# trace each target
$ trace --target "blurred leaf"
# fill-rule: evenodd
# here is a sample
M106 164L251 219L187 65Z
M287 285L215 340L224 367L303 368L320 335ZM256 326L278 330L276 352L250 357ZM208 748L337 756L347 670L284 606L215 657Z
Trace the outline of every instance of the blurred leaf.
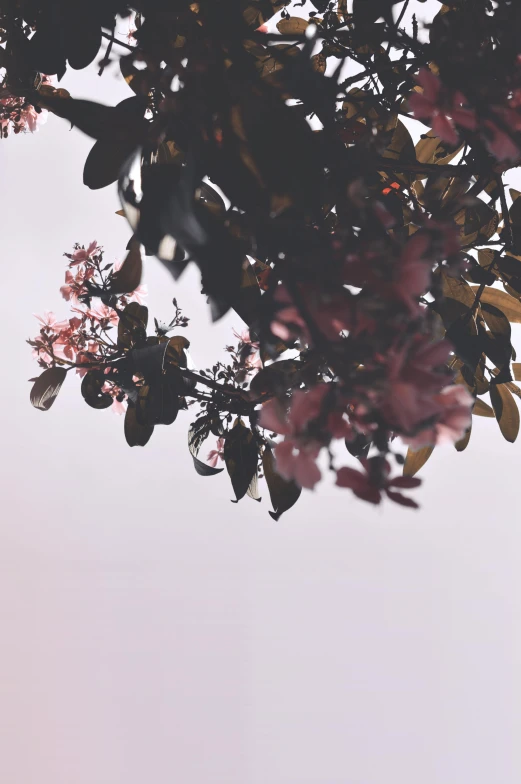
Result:
M279 391L284 391L300 385L301 381L301 370L303 369L304 363L297 359L290 359L274 362L258 372L252 379L250 385L251 393L256 396L260 396L266 392Z
M146 101L140 97L136 96L124 100L114 107L101 104L92 101L61 97L54 95L45 95L41 102L43 106L62 118L69 120L71 124L93 138L114 143L130 143L134 146L145 137L148 126L148 122L144 117L146 106Z
M416 163L416 156L414 143L409 131L402 121L398 120L392 135L391 143L383 153L383 157L397 161L396 171L392 174L401 182L408 186L417 176L404 173L400 173L399 162L406 163Z
M358 459L366 458L372 443L372 439L371 437L361 433L357 433L353 439L345 439L345 444L349 453Z
M277 24L277 30L283 35L297 35L299 36L305 33L309 24L307 20L298 17L282 18Z
M232 306L235 311L250 328L256 325L260 317L260 312L262 296L257 277L253 266L246 258L242 265L241 283L240 288L236 296L232 301Z
M32 405L39 410L46 411L52 406L59 392L67 374L66 368L58 367L54 367L45 370L36 380L30 392L30 400Z
M149 78L148 73L135 67L133 63L134 54L127 55L129 56L120 57L119 62L121 73L125 80L125 81L136 95L147 95L149 91L148 78Z

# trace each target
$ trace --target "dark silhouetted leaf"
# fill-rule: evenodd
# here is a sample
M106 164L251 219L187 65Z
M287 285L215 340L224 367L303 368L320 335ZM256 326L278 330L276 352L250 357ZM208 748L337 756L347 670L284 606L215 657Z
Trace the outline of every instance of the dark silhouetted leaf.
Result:
M83 174L83 181L85 185L91 189L101 189L117 181L121 167L132 152L135 146L133 143L113 142L105 140L100 140L95 143L86 159Z
M124 427L125 437L129 446L145 446L148 442L154 430L154 425L144 425L138 421L136 413L136 407L133 403L129 401L125 416Z
M138 240L133 238L130 243L130 247L127 255L120 269L114 273L111 283L110 288L111 293L120 294L128 294L133 292L140 284L142 275L142 261L140 244Z
M301 381L301 372L304 366L303 362L297 359L288 359L274 362L258 372L253 378L250 385L250 389L253 395L258 396L271 391L284 391L300 385Z
M32 405L39 410L46 411L52 406L58 394L67 374L66 368L58 367L54 367L46 370L37 378L30 392L30 400Z
M143 346L146 342L146 329L148 322L148 308L135 302L131 302L125 308L119 319L118 326L118 348L131 348L137 346Z
M521 323L521 302L515 299L505 292L501 291L500 289L487 287L481 294L480 301L491 304L501 310L508 320L512 323ZM472 287L473 291L477 290L477 287Z
M372 441L371 437L361 433L357 433L353 439L345 439L345 444L349 453L358 459L367 457Z
M192 455L193 460L195 469L198 474L202 476L212 476L221 473L224 469L211 466L205 463L200 460L194 455Z
M212 476L221 473L224 469L211 466L199 460L197 456L202 444L206 439L212 428L212 421L207 417L202 417L193 423L188 432L188 442L189 450L192 456L196 472L202 476ZM221 431L218 435L222 435Z
M258 452L252 431L243 424L239 418L226 437L224 448L224 457L227 468L237 500L241 499L246 493L257 470Z
M87 4L78 6L82 10L79 14L77 8L70 21L70 35L74 37L68 41L68 62L72 69L79 70L85 68L94 60L101 46L101 27L97 15L92 16Z
M173 423L177 417L179 410L179 402L178 391L175 384L165 378L160 379L162 380L150 384L146 384L139 388L138 397L136 407L136 414L138 422L143 425L169 425Z
M148 345L138 349L130 350L127 356L129 364L132 372L142 374L148 382L159 380L163 371L165 364L165 357L168 343L163 341Z
M89 406L96 409L104 409L110 407L114 401L110 394L101 391L106 379L103 372L99 370L91 370L83 378L81 386L81 392L84 399Z
M278 520L283 513L288 510L296 503L300 496L302 491L300 487L293 481L289 481L280 476L276 470L275 461L272 450L270 446L266 446L263 453L262 463L264 475L267 483L272 505L274 511L269 514L274 520Z
M174 336L168 341L165 359L165 363L170 366L186 368L187 366L187 360L186 351L190 345L190 342L183 336Z

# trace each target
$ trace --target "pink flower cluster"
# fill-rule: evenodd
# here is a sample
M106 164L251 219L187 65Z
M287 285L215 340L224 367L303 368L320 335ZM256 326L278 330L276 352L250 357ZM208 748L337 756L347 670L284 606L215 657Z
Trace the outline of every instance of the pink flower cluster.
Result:
M352 429L347 419L340 410L332 410L331 404L327 404L326 398L329 392L334 392L333 385L323 383L316 386L307 392L297 390L293 392L288 409L278 399L272 399L263 405L259 420L260 426L268 430L285 436L284 440L276 445L274 451L277 463L277 469L284 478L293 480L302 487L312 489L322 477L316 462L322 447L327 445L332 438L349 438L352 434Z
M119 320L118 311L131 301L142 303L147 288L140 285L132 294L114 297L114 308L90 295L89 286L94 284L96 292L109 281L111 275L121 267L121 263L103 265L103 251L94 240L87 247L76 245L72 253L65 255L69 261L65 276L65 283L60 289L63 298L70 303L73 316L60 322L52 312L45 312L43 316L35 316L40 324L39 334L32 340L28 341L40 366L46 368L58 365L76 366L76 374L82 377L91 369L102 366L113 353L116 345L109 331L117 326ZM112 380L107 380L102 391L111 395L115 399L112 407L113 413L124 413L126 408L121 391Z
M297 388L289 398L270 400L263 405L259 420L260 426L285 438L273 447L279 474L303 487L312 489L322 477L316 458L334 439L344 439L348 445L361 438L377 448L381 453L362 462L363 472L346 467L337 469L337 484L374 503L378 503L383 495L410 507L415 503L397 494L397 488L416 487L416 481L389 478L389 463L384 459L390 441L397 435L415 451L423 446L460 441L470 424L473 398L464 386L454 386L448 366L451 349L449 342L435 340L423 295L431 288L432 269L438 264L453 266L459 263L459 243L453 231L433 221L424 222L424 227L390 253L388 244L369 238L346 252L342 241L334 237L333 246L337 255L337 281L300 283L292 295L285 284L279 285L274 295L275 311L270 330L283 341L299 340L301 347L317 345L328 357L336 376L305 391ZM356 356L359 362L354 371L349 369L348 356Z
M237 349L232 346L227 346L226 349L231 355L233 363L234 375L234 381L242 385L246 380L250 380L259 370L262 366L259 349L259 343L252 340L248 328L239 333L233 330L234 335L238 341Z
M2 98L0 93L0 138L7 138L11 129L16 134L24 132L29 132L33 133L37 131L39 126L46 122L48 112L44 109L37 110L32 104L27 103L23 97L14 96L10 94ZM42 84L50 84L52 80L48 75L42 75Z
M489 117L483 118L480 123L476 111L468 106L467 98L459 91L450 91L444 87L440 79L427 68L422 68L415 79L423 89L422 93L413 92L409 98L409 105L415 118L430 123L433 132L444 141L452 145L457 145L460 141L459 127L472 131L479 131L490 153L500 161L517 161L521 156L521 150L504 128L516 132L521 131L521 115L517 110L521 103L520 97L521 91L516 91L509 101L507 106L492 106L491 110L497 117L503 127Z

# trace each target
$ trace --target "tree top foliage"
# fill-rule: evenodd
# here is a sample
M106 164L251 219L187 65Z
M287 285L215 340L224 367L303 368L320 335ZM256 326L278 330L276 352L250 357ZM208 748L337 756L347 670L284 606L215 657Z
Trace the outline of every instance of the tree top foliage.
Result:
M521 322L521 193L505 188L504 175L521 161L521 5L515 0L456 0L443 4L428 25L418 22L421 0L316 0L301 4L286 0L145 0L129 3L112 0L0 0L0 125L3 137L33 129L47 110L95 140L84 166L84 184L93 190L116 184L132 234L122 266L103 264L103 248L94 242L68 252L64 295L73 314L63 322L46 313L31 344L43 372L35 381L30 397L37 409L49 410L70 370L82 376L81 393L89 406L125 410L125 437L131 446L145 446L157 425L171 425L181 410L193 412L188 442L196 470L205 477L220 472L224 460L237 501L247 494L259 500L258 476L266 479L276 519L294 504L302 489L316 486L326 463L339 484L372 504L387 498L409 507L417 504L401 491L419 485L415 476L436 445L448 441L465 450L471 436L471 414L496 418L503 437L512 443L518 435L521 368L511 341L511 324ZM233 309L246 325L224 360L203 371L191 367L188 341L180 332L189 323L174 298L173 319L150 328L141 280L142 252L156 256L176 281L188 264L196 264L213 320ZM118 62L130 95L115 107L76 98L59 86L66 69L84 69L96 60L102 78L108 63ZM117 18L128 17L134 29L128 40L117 36ZM211 435L218 441L206 460L201 459L200 448ZM415 145L409 129L421 122L421 137Z

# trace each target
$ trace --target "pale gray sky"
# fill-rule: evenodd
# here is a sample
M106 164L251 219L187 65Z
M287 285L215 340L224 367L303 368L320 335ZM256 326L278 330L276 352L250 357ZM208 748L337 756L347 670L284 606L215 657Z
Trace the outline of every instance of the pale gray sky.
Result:
M36 373L25 339L36 332L32 313L50 309L65 316L67 306L58 293L65 270L62 254L74 241L103 243L109 259L122 256L129 233L112 186L100 192L86 191L81 182L82 165L92 142L53 116L38 134L0 143L2 246L4 293L0 317L4 338L1 475L3 509L0 538L0 780L15 784L310 784L518 784L521 776L521 530L518 513L521 446L504 442L493 420L477 420L468 452L438 449L422 474L426 481L418 496L423 508L417 513L387 504L377 510L327 485L304 495L296 508L275 524L268 515L268 501L234 504L227 476L203 479L194 473L185 443L189 415L156 432L145 450L127 448L120 417L85 406L76 379L69 379L48 415L30 408L28 379ZM192 319L189 334L194 362L205 367L229 340L233 318L212 327L192 269L177 286L152 258L146 269L151 314L167 319L174 294ZM128 89L109 75L98 81L92 69L63 79L72 94L113 103Z

